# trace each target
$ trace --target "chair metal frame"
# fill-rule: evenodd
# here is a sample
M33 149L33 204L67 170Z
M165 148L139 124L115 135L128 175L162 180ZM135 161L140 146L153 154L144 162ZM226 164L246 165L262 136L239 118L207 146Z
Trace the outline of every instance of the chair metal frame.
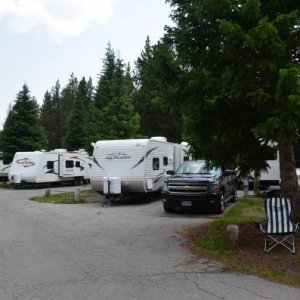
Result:
M265 234L264 248L264 252L268 252L278 245L281 245L293 253L296 253L295 238L295 234L299 227L299 223L292 223L290 218L291 212L291 204L289 198L283 197L273 197L265 199L265 212L268 220L258 224L258 228Z

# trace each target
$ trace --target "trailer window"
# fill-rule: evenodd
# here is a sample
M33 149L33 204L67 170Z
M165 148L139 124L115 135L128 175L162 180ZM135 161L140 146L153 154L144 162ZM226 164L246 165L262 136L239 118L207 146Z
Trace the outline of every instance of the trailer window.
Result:
M296 168L300 168L300 151L299 149L295 149L297 150L294 150L294 155L296 164Z
M168 165L168 157L163 157L163 165L166 166Z
M47 161L47 169L53 169L54 167L54 161Z
M65 164L66 168L73 168L74 166L74 161L72 160L66 160Z
M76 161L75 166L79 168L80 168L80 162L78 161Z
M159 170L159 158L153 158L153 170Z
M272 152L272 153L268 155L267 160L277 160L277 151L276 151Z
M189 159L189 156L184 156L183 160L186 161L190 160Z

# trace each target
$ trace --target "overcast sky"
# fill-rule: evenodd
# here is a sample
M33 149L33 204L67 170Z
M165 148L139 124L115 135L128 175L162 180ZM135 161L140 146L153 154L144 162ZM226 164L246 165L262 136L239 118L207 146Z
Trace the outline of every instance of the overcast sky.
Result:
M39 104L42 104L44 93L55 85L58 78L63 88L67 82L72 72L80 80L83 76L87 78L91 76L95 85L102 66L106 45L110 41L113 48L125 62L131 62L132 66L144 47L147 35L150 35L151 45L163 36L164 25L171 23L169 16L171 10L164 0L0 0L0 30L1 36L0 59L0 130L6 118L9 104L14 102L17 93L21 90L24 83L28 85L32 96L35 96Z

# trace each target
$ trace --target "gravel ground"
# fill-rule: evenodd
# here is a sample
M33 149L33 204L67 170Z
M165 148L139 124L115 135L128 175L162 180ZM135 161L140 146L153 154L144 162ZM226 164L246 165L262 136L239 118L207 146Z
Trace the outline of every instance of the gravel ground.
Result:
M225 272L221 263L195 257L182 246L182 237L178 232L187 227L209 222L213 216L208 215L174 214L164 214L160 200L147 203L121 203L108 207L102 207L100 203L93 203L72 205L50 204L41 204L29 201L28 197L44 194L44 189L26 190L10 190L0 189L0 300L31 299L83 299L87 300L102 299L181 299L228 299L232 300L261 299L300 299L300 290L272 283L253 276ZM52 188L52 193L73 190L78 187L63 187L61 188ZM87 186L80 188L88 189L91 187Z

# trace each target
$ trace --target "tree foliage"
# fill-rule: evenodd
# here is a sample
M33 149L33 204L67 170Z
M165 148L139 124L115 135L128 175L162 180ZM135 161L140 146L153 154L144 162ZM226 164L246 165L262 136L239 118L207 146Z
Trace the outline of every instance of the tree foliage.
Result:
M72 150L77 150L83 148L86 146L85 142L86 134L88 130L86 123L89 117L89 113L88 109L91 103L92 99L91 83L91 79L87 82L84 76L80 82L79 81L78 87L76 91L75 99L72 110L71 109L70 117L67 124L67 130L65 140L65 145L67 149Z
M48 148L49 150L58 148L62 148L63 134L63 124L64 112L60 109L61 97L61 88L59 80L57 80L54 87L52 87L51 92L46 91L41 109L41 122L48 139Z
M0 143L0 147L4 154L4 161L8 163L11 162L16 151L31 151L44 149L47 145L47 140L39 119L39 108L35 99L30 96L30 92L26 84L24 84L21 91L18 93L14 104L9 111L8 116L5 122L3 130L1 133Z
M176 54L177 63L180 68L175 82L168 82L175 92L173 99L167 96L161 98L168 104L180 106L184 113L184 123L185 135L193 147L197 156L205 158L215 163L237 165L245 173L252 169L257 172L267 167L266 160L273 145L278 145L281 158L280 162L282 191L284 195L290 196L297 191L297 182L292 148L298 138L300 113L299 79L300 71L299 67L300 49L299 45L300 27L300 1L224 0L203 0L199 1L175 0L166 0L172 5L172 18L176 25L168 28L165 38Z
M162 78L168 71L167 65L164 61L170 59L171 52L161 44L151 46L149 37L147 37L143 51L136 61L135 74L134 78L136 89L134 95L134 102L141 119L141 127L139 132L146 137L157 136L164 136L168 137L168 140L175 142L182 142L182 112L174 107L166 107L160 104L163 102L157 100L157 91L161 90L163 81L161 81ZM157 71L158 68L163 71Z
M108 44L106 55L103 64L103 69L97 86L94 104L92 107L93 118L90 123L90 128L93 136L96 140L101 139L123 139L135 137L139 128L139 116L134 109L132 91L133 86L129 68L125 72L125 66L120 58L116 59L115 53L110 44Z
M294 1L273 1L247 0L239 1L219 0L186 1L168 0L173 9L172 17L177 26L169 28L164 43L171 42L177 57L177 63L182 72L177 72L176 82L166 82L173 87L174 94L172 98L168 95L162 98L170 105L180 106L184 113L185 135L193 146L197 156L204 157L217 163L237 164L245 172L251 169L258 171L266 167L265 161L270 152L269 141L283 143L293 143L297 138L297 132L300 109L297 88L299 77L299 44L294 39L299 31L299 4ZM289 76L293 85L285 85L283 94L279 91L285 76ZM291 111L292 118L287 119Z

